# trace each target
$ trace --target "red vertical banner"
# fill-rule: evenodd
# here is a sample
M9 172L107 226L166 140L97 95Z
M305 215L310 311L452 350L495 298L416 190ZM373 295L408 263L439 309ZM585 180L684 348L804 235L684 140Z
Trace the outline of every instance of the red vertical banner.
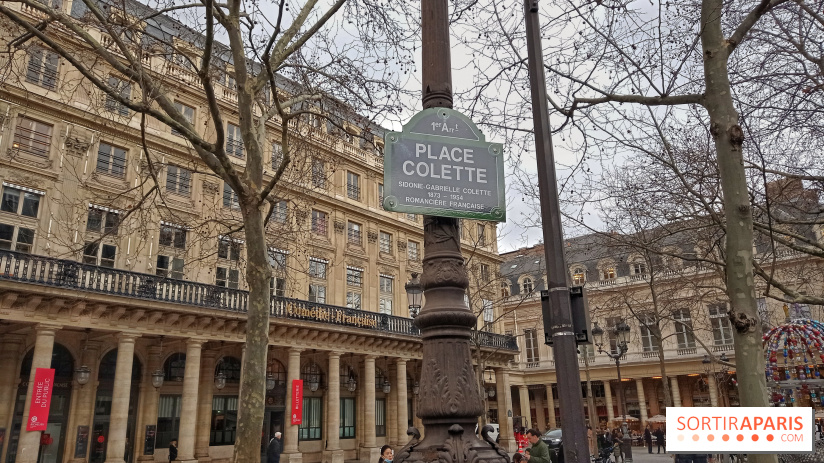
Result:
M298 379L293 381L292 386L291 423L291 424L296 425L302 424L302 413L303 391L303 380Z
M35 374L34 382L32 388L32 394L29 412L29 418L26 428L27 431L45 431L47 427L53 387L55 370L48 368L37 368Z

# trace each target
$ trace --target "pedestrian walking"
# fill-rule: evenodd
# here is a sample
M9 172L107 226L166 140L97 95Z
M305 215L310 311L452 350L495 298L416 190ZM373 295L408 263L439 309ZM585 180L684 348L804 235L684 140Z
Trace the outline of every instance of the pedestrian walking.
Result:
M658 448L658 452L660 455L661 451L662 446L664 449L664 453L666 453L665 438L665 433L661 427L659 426L654 433L656 440Z
M169 453L168 457L170 462L177 460L178 452L177 445L178 443L177 438L173 438L170 442L169 449Z
M647 445L649 454L652 454L652 433L650 427L648 423L644 432L644 438L645 442Z
M281 438L282 434L280 432L276 432L274 436L271 439L267 447L266 460L267 463L280 463L280 456L282 452L282 447Z
M617 428L613 431L612 439L614 447L613 450L613 454L616 463L618 463L619 457L623 463L625 460L623 445L623 434L621 430Z
M550 456L548 446L544 441L540 439L540 432L533 428L531 428L526 432L526 436L531 445L529 454L525 454L525 458L528 463L550 463Z

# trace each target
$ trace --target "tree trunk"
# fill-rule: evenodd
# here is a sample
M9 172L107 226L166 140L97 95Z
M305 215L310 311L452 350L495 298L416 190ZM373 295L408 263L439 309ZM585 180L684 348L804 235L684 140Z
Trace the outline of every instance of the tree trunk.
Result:
M654 337L658 351L658 357L665 402L666 407L674 406L668 378L666 371L666 365L660 326L661 322L661 313L658 306L658 296L655 287L656 282L651 261L647 256L647 260L650 264L650 284L649 284L656 320L656 332Z
M764 370L764 354L761 343L761 322L758 318L753 277L753 222L744 168L742 149L744 134L738 123L738 114L733 103L727 65L731 49L722 32L721 18L724 7L722 0L703 0L701 18L702 29L701 33L706 87L705 106L708 112L717 155L722 190L726 224L725 270L726 290L730 303L730 316L734 330L734 339L741 405L753 407L768 407ZM776 455L754 454L749 456L751 463L777 463Z
M248 203L242 205L247 251L246 279L250 289L247 304L246 348L242 366L243 371L239 401L237 435L234 447L234 461L240 463L252 463L260 461L260 445L265 403L265 382L269 336L269 311L270 303L269 280L271 276L270 266L266 258L267 254L262 211Z

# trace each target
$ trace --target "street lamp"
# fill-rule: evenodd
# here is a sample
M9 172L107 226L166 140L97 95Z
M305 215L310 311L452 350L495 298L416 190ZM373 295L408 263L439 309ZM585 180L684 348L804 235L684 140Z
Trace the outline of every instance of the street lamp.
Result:
M623 450L627 462L632 462L632 456L631 439L629 436L627 418L628 413L623 386L623 381L620 368L620 361L623 356L628 350L627 345L631 329L623 320L611 329L616 341L614 351L611 349L605 351L603 348L604 344L604 330L595 322L592 332L599 353L604 353L610 358L615 361L618 378L618 383L619 403L622 408L622 426L624 438Z
M423 287L420 281L419 274L414 272L411 275L411 280L405 284L405 289L407 293L410 318L415 318L420 311L423 292Z
M226 376L223 371L219 371L215 377L214 384L216 389L221 390L225 387L226 383Z

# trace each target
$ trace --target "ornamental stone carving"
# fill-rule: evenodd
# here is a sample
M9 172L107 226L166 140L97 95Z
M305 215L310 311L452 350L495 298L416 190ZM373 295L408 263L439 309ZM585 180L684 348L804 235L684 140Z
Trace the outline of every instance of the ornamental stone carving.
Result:
M345 231L345 224L342 220L338 219L337 218L334 222L334 226L335 230L336 233L341 234Z
M218 193L218 187L217 183L206 181L204 180L202 183L203 192L207 194L213 194L213 195Z
M90 140L85 137L81 136L71 136L66 138L65 142L66 152L67 155L78 157L85 155L88 151L91 145Z
M374 230L369 230L367 234L368 239L369 243L373 244L377 242L378 238L378 232Z

